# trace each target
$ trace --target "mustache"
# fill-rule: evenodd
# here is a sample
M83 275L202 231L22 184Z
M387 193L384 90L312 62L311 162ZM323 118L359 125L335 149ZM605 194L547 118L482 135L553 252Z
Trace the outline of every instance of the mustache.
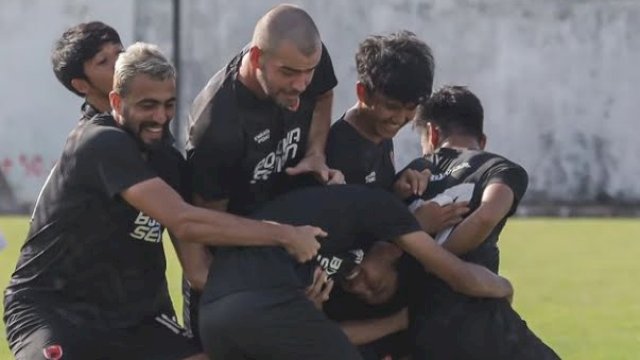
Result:
M141 130L147 128L158 128L156 127L168 128L168 123L162 124L152 121L144 121L140 123L139 128Z

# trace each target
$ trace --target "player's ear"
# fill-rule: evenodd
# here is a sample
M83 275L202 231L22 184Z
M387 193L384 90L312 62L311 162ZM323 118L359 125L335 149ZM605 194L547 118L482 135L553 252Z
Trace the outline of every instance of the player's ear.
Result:
M249 51L249 59L251 66L255 69L261 68L261 61L264 54L264 52L257 46L252 46Z
M112 90L109 94L109 101L111 108L117 112L117 113L121 113L122 99L120 95L120 94L115 91Z
M79 78L75 78L71 80L71 86L77 91L82 94L86 96L89 89L90 88L90 84L85 79Z
M428 140L429 144L433 150L437 149L439 144L440 138L440 133L438 127L434 124L430 122L427 124L428 134Z
M487 139L485 134L483 134L480 136L479 143L480 149L483 150L485 149Z
M356 84L356 92L359 103L360 102L364 104L369 105L370 101L370 96L369 91L366 86L366 85L359 81Z

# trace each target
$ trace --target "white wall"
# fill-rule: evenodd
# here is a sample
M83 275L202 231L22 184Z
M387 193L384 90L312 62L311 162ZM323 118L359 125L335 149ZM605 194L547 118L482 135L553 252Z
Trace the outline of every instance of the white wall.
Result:
M357 45L366 35L404 29L412 30L432 46L436 59L436 84L467 84L484 102L489 150L501 153L524 165L531 176L528 201L596 201L610 199L640 203L640 160L640 143L634 139L640 128L636 118L640 111L640 99L632 87L640 82L640 0L327 0L323 1L297 0L313 16L331 53L339 81L334 102L334 119L354 103L355 64L353 58ZM55 39L65 27L83 20L100 19L116 27L127 44L134 38L155 42L171 55L171 1L137 0L78 0L74 1L6 0L0 3L0 35L2 43L0 97L0 170L5 158L13 159L14 164L5 174L20 200L29 201L35 197L50 165L58 156L66 134L76 121L80 101L56 82L49 65L49 52ZM181 121L192 99L213 73L227 62L250 38L255 21L278 1L264 0L182 0ZM420 153L416 135L407 127L396 141L398 166L404 165ZM29 174L19 163L21 154L34 165L38 155L42 158L42 172L35 166Z
M334 118L354 103L355 66L353 56L358 43L368 34L410 29L432 46L436 59L436 84L467 84L484 102L486 116L486 131L489 137L489 150L503 154L524 165L530 173L529 201L597 201L611 199L640 203L640 160L640 142L633 140L640 127L636 119L640 109L640 98L633 87L640 82L640 1L493 0L341 0L317 1L294 1L312 14L331 53L339 80L334 106ZM211 74L225 63L250 37L255 20L278 1L248 0L239 2L196 0L183 3L183 56L182 76L188 86L184 89L183 98L192 99ZM416 135L407 127L396 141L398 166L402 166L420 153Z
M84 21L101 20L116 28L125 42L131 42L134 27L133 14L133 2L126 0L54 0L3 0L0 4L0 40L2 56L0 56L0 132L0 166L18 202L33 202L52 165L59 156L67 134L79 119L81 99L65 89L56 79L50 63L50 52L56 39L61 35L65 28Z

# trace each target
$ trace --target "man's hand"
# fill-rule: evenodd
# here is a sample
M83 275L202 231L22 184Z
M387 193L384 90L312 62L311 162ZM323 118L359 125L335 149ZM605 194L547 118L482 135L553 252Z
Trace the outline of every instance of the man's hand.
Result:
M344 184L345 182L344 175L339 170L331 169L327 166L325 156L321 154L311 154L306 156L294 167L290 167L285 170L288 175L293 176L308 173L312 173L316 178L319 181L323 184L331 185L336 184Z
M333 280L328 278L327 274L321 266L317 266L314 272L313 283L305 290L305 294L309 300L313 302L316 308L321 311L322 309L323 303L329 299L329 296L334 284Z
M415 216L425 232L434 235L445 229L458 224L463 220L463 215L469 212L468 202L457 202L441 206L435 202L431 201L428 201L418 208L414 213Z
M393 192L402 199L405 199L413 195L421 196L427 188L431 174L430 170L426 169L421 172L413 169L405 169L393 185Z
M312 226L297 226L293 227L289 227L290 231L281 239L282 243L281 246L300 263L306 262L314 258L317 254L320 248L320 244L317 238L320 237L326 237L328 234L320 228Z

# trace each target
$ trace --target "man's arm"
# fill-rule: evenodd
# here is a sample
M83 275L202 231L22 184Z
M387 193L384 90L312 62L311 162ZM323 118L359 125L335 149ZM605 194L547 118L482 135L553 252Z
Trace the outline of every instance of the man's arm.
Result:
M317 96L314 110L312 118L305 156L296 166L286 169L286 173L293 176L310 172L315 174L323 183L332 184L337 184L344 183L344 176L340 171L329 168L326 163L325 150L327 138L329 132L331 121L331 113L333 97L333 90L329 90L324 93Z
M317 155L324 157L327 137L330 129L333 98L333 89L317 96L310 129L309 138L306 152L306 156Z
M197 290L202 290L206 282L210 266L213 260L213 256L205 244L182 241L172 236L172 241L181 264L185 276L191 287ZM226 212L228 203L228 199L209 201L205 201L200 197L194 194L193 201L196 206L219 211Z
M180 240L214 246L282 246L299 261L308 261L316 255L320 245L317 240L316 236L327 236L322 230L316 227L308 226L295 227L287 225L269 223L247 219L222 212L205 209L187 204L172 188L159 178L153 178L131 186L119 194L131 205L161 223Z
M463 261L441 247L425 232L419 231L403 235L395 239L395 243L406 252L418 260L427 271L431 272L447 283L453 290L470 296L499 298L508 297L513 294L513 289L508 280L493 273L484 267Z
M505 184L496 182L490 184L484 189L480 206L461 222L453 231L447 239L442 245L444 248L457 255L464 254L476 248L488 237L491 232L508 214L513 205L514 199L514 194L511 188Z
M198 243L191 243L180 240L170 232L169 233L170 237L180 263L183 270L184 276L189 283L190 287L197 290L202 291L206 282L208 274L208 270L211 264L212 257L206 246Z

